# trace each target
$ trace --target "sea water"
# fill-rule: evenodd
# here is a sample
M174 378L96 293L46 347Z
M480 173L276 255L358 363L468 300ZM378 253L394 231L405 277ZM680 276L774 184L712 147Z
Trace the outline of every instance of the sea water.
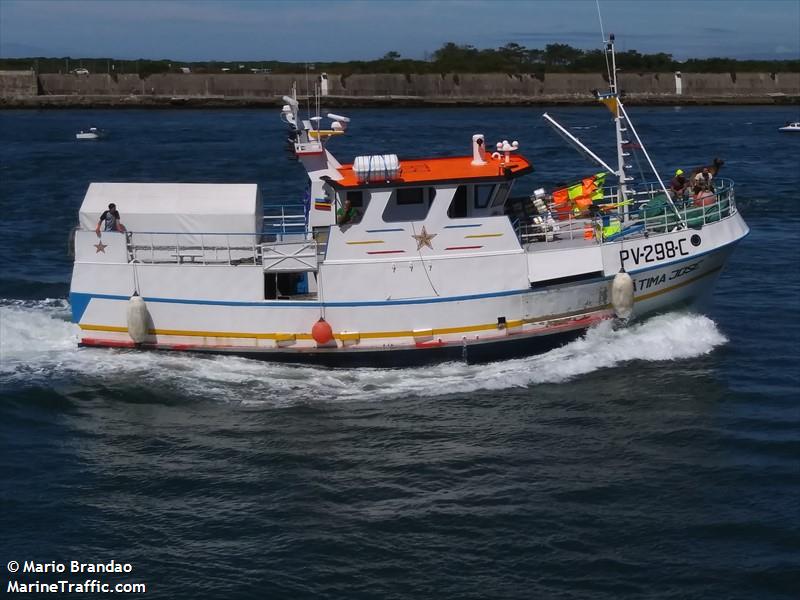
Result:
M71 265L66 241L89 181L258 182L266 203L291 203L301 199L306 185L303 169L283 155L284 132L273 110L0 111L0 416L0 569L11 562L131 564L133 573L106 577L109 582L146 582L148 597L337 598L601 598L638 597L791 598L800 590L800 383L799 268L800 135L777 133L778 126L797 117L795 108L630 108L629 112L663 174L725 159L722 175L737 180L737 204L753 232L736 249L705 312L674 312L616 329L603 322L580 339L546 354L485 365L449 364L398 370L296 367L241 359L79 348L67 301ZM361 154L398 154L401 158L469 152L472 133L484 133L488 142L516 139L536 170L517 184L517 194L568 182L597 170L544 125L536 108L350 110L349 134L330 143L343 162ZM613 128L603 107L548 110L609 162L614 160ZM102 142L75 141L74 132L92 125L110 132ZM52 581L45 575L17 574L19 582Z

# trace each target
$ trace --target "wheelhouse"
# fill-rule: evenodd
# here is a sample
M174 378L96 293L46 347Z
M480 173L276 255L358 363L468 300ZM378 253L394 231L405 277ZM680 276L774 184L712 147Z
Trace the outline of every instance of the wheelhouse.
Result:
M329 224L335 223L335 214L348 200L358 214L356 222L367 222L373 225L413 221L424 221L434 212L451 219L503 216L505 203L517 178L533 171L531 164L523 156L509 156L508 160L496 159L481 165L474 165L472 157L460 157L406 160L401 162L396 176L382 180L370 180L356 173L352 164L343 165L337 170L341 178L324 177L323 192L325 196L325 203L315 203L315 209L326 211L330 217L323 220Z

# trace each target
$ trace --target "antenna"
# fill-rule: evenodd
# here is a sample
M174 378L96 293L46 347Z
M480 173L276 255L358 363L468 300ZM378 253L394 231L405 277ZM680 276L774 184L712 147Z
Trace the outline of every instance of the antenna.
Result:
M308 63L305 63L305 68L306 90L306 95L307 113L309 117L311 116L310 101L310 96L311 94L309 80L309 67Z
M606 41L603 25L602 17L601 13L599 0L596 0L596 4L597 8L602 40L603 44L607 44L607 39ZM607 71L609 78L609 83L612 78L611 67L608 60L608 53L604 51L604 57L606 64ZM613 34L612 39L613 41Z
M601 13L599 0L596 0L596 2L601 33L603 43L607 42L606 41L603 26L602 17Z

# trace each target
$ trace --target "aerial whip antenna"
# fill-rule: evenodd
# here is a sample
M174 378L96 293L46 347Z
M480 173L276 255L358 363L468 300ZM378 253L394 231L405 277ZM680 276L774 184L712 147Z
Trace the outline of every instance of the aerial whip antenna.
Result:
M602 40L605 44L606 39L605 37L603 25L601 12L600 7L599 0L596 0L596 4L597 8L600 27L601 31Z
M598 13L598 17L601 31L602 41L604 45L607 43L606 37L605 37L600 6L599 0L596 0L596 4ZM610 82L612 80L612 76L611 69L608 58L608 53L604 51L604 56L606 64L608 76Z

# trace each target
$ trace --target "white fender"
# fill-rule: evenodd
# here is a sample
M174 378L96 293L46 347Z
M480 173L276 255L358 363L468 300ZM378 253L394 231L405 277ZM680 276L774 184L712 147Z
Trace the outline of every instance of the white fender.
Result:
M129 300L127 308L127 319L128 333L132 340L137 344L141 343L145 340L147 335L148 313L146 305L143 299L139 296L135 294Z
M629 318L632 314L634 301L634 293L633 280L627 272L621 271L615 275L612 283L611 296L611 303L617 317L623 319Z

